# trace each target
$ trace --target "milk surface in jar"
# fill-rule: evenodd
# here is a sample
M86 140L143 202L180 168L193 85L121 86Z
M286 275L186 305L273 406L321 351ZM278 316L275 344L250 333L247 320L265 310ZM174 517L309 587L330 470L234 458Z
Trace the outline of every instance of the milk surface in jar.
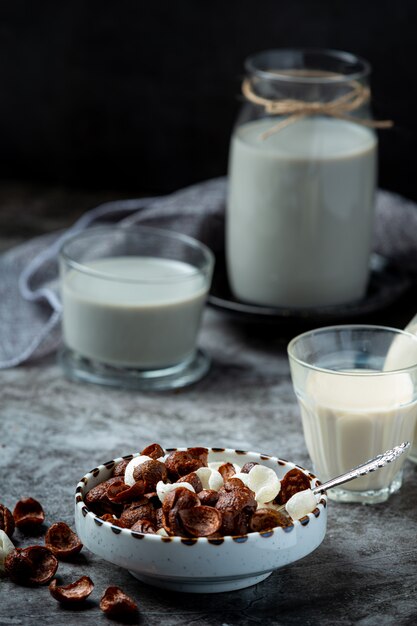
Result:
M266 305L287 306L316 306L353 301L363 296L367 285L374 205L374 191L376 171L376 140L374 132L351 122L323 118L302 120L263 140L262 133L273 125L270 120L260 120L241 126L233 136L230 161L230 193L228 207L227 250L231 284L235 295L240 299Z
M363 297L368 284L377 161L377 138L373 130L352 120L323 115L300 116L275 132L274 127L287 118L269 114L267 109L250 102L232 136L229 161L229 188L226 225L226 253L229 282L234 295L240 300L262 305L290 307L314 307L352 302ZM329 53L296 55L294 51L271 51L257 55L250 60L251 88L255 99L261 94L266 102L293 99L309 102L329 102L343 96L360 83L358 76L364 81L369 69L366 63L344 53ZM300 71L303 64L316 68ZM325 71L317 71L322 64Z

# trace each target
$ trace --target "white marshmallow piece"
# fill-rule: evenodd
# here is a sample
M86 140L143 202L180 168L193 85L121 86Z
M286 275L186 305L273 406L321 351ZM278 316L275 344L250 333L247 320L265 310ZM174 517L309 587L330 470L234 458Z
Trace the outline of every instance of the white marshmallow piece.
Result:
M269 502L275 498L280 491L281 485L277 475L274 470L262 465L255 465L248 474L248 480L247 485L251 490L255 492L255 498L260 503L264 503Z
M146 461L152 460L151 457L144 455L140 455L133 458L128 464L125 469L124 480L125 484L130 485L128 486L133 486L136 482L133 477L133 473L135 468Z
M223 478L220 473L216 470L208 467L201 467L195 472L199 478L202 484L203 489L209 489L217 491L222 487L224 483Z
M287 512L294 521L303 517L314 510L317 505L317 501L316 497L311 489L307 489L296 493L289 499L285 505Z
M159 481L156 486L156 490L159 500L163 503L165 498L168 493L180 487L183 487L195 493L195 489L191 484L187 482L169 483L163 483L163 481Z
M15 548L13 543L8 536L3 530L0 530L0 573L4 573L5 569L4 564L6 558Z

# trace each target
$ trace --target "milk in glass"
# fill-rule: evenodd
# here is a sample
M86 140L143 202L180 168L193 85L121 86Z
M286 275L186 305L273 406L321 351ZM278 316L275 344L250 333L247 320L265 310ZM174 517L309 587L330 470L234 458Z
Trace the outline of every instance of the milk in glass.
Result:
M152 257L127 256L101 259L83 264L81 271L70 269L63 278L62 292L63 304L63 331L65 344L80 355L106 364L147 369L165 368L191 358L195 351L197 335L208 286L206 277L196 267L181 261Z
M408 373L374 375L366 370L357 370L356 374L349 371L344 376L342 372L329 373L321 371L309 371L304 393L298 395L306 444L319 478L324 481L337 476L402 442L412 440L416 420L417 408L416 401L413 397L413 381ZM343 489L353 491L378 490L389 486L405 460L399 459L384 468L343 485Z
M363 297L367 286L373 215L377 141L374 131L353 122L323 117L308 117L296 122L265 139L261 135L275 124L280 118L264 118L238 126L232 139L229 169L230 186L227 211L226 246L229 281L236 298L263 305L306 307L347 303Z

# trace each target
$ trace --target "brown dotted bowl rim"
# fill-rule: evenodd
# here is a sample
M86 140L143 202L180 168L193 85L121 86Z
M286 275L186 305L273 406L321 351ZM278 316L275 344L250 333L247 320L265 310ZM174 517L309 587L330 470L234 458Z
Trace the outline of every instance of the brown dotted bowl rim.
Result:
M104 470L109 471L118 463L124 460L129 460L140 455L140 451L113 459L95 467L84 475L77 484L75 494L76 507L81 510L83 517L90 516L96 523L98 528L103 527L111 530L117 535L129 535L133 538L149 541L157 541L167 544L173 542L188 545L194 545L198 543L208 543L218 546L224 543L234 542L243 544L249 541L256 541L259 537L268 538L277 532L286 533L293 531L296 527L305 528L311 522L315 522L327 507L327 494L323 493L315 509L299 520L293 520L292 526L284 527L278 526L266 531L253 531L243 535L228 535L214 539L203 537L164 536L155 534L140 533L127 528L122 528L114 525L110 522L103 520L89 509L84 500L84 496L87 492L86 488L91 478L95 478ZM249 456L258 461L266 460L274 462L281 467L287 466L289 470L296 468L304 472L313 483L313 487L320 485L320 482L314 474L300 465L284 459L270 455L257 452L214 447L200 446L206 448L209 453L242 456ZM191 448L183 447L164 448L165 454L176 450L185 451Z

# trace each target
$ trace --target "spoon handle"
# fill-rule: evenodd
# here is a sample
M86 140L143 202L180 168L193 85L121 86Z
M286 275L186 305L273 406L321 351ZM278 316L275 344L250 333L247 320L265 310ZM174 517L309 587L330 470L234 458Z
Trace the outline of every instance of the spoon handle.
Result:
M381 468L395 460L405 451L409 448L411 442L405 442L377 456L339 476L324 483L313 489L313 493L316 495L336 486L340 485Z

